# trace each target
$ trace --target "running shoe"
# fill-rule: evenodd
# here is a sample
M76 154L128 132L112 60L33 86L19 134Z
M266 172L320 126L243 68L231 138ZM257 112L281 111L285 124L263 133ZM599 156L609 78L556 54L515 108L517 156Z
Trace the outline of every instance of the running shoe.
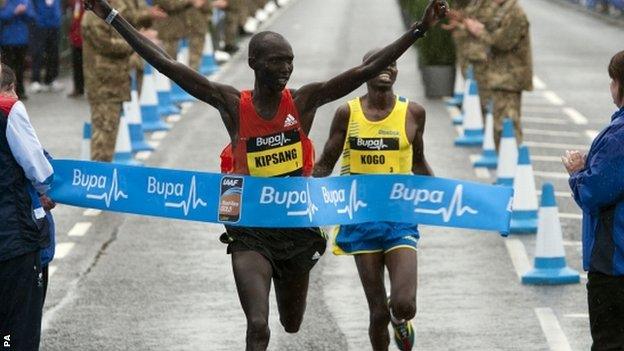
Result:
M413 349L415 338L415 333L412 324L410 320L409 320L399 324L395 324L392 320L391 323L394 330L394 339L397 346L399 350L404 351L409 351Z

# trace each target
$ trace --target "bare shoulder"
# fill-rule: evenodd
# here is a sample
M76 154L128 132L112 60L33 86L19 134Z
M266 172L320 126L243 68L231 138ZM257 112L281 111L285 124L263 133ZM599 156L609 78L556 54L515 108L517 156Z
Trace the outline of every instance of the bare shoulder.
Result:
M334 121L337 123L345 124L346 125L348 123L350 115L350 109L349 104L345 103L345 104L340 105L336 110L334 117Z
M412 119L416 121L417 122L423 122L426 118L426 112L423 106L415 102L411 101L410 101L408 105L408 113Z

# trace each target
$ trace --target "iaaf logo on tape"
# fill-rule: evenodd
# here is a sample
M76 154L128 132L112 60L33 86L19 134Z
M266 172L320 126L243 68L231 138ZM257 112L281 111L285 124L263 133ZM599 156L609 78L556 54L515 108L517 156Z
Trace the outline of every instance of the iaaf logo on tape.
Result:
M104 201L106 208L110 208L111 202L121 199L127 199L128 197L123 191L119 189L117 168L114 168L109 188L108 176L84 173L79 169L73 169L72 186L81 187L87 191L86 198L91 199ZM99 192L97 194L89 193L91 190Z
M299 191L295 190L287 191L281 191L277 190L273 187L268 186L264 186L261 191L260 204L269 205L269 204L284 205L287 210L287 216L308 216L311 222L313 217L318 210L318 207L313 202L310 194L309 183L306 183L306 189ZM305 210L290 210L291 207L300 207L305 206Z
M165 207L176 208L181 208L185 216L188 216L190 210L195 209L199 206L206 207L207 203L197 195L196 176L192 177L189 187L188 184L177 182L178 183L159 181L155 176L149 176L147 184L147 194L154 194L162 196L165 201ZM176 198L184 197L187 189L189 189L185 199L178 202L166 201L169 197L178 197Z
M474 215L479 213L478 211L468 206L463 206L463 185L460 184L456 186L451 199L446 207L444 206L434 209L427 209L418 207L420 203L442 204L445 196L445 191L410 188L402 183L395 183L392 188L389 198L391 200L400 200L413 202L415 207L414 212L423 214L436 215L441 215L445 223L449 222L453 216L460 217L467 213Z
M337 209L337 214L348 214L349 219L353 219L353 214L363 207L367 207L367 203L359 200L357 194L357 180L353 180L349 192L349 196L347 198L345 189L328 189L325 187L321 187L324 204L332 204L336 207L341 206L345 204L344 208Z

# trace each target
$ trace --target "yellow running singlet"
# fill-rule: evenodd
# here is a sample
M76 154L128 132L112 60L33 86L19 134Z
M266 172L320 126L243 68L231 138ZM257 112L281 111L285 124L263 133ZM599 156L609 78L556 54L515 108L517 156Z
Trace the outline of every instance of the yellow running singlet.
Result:
M397 96L394 108L384 119L377 121L371 121L367 119L363 112L359 97L349 101L350 113L348 129L343 148L341 175L353 174L412 174L412 157L413 153L411 143L407 138L405 129L408 104L408 100L403 97Z

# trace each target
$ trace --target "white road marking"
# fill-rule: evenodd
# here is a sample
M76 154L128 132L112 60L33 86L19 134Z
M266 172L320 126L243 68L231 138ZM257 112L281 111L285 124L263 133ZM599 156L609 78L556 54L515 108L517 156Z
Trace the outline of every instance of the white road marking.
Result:
M572 196L573 195L569 192L565 192L555 191L555 196L558 197L567 198L571 198ZM541 196L541 192L542 193L540 189L539 188L536 192L538 196Z
M552 91L547 90L542 92L542 96L552 104L556 106L561 106L565 104L565 103L557 94Z
M542 90L546 89L546 85L541 79L534 75L533 78L533 82L534 88L538 90Z
M598 136L599 132L600 131L594 130L586 130L585 133L588 138L592 141Z
M554 162L561 163L562 161L561 156L557 156L537 155L531 155L531 159L532 161L549 162Z
M590 316L586 313L573 313L571 314L565 314L564 317L569 318L577 318L588 319L589 317Z
M581 246L583 242L579 241L568 240L564 240L562 241L564 246Z
M572 150L584 150L588 148L588 145L572 144L554 143L542 142L528 141L524 141L523 144L530 147L534 147L551 149Z
M48 278L52 277L57 270L57 266L53 265L50 265L48 268Z
M165 131L157 131L153 133L152 133L150 138L153 140L160 140L164 139L167 135L167 132Z
M102 212L101 210L97 209L86 209L83 213L84 216L88 216L91 217L100 215Z
M71 250L75 245L75 243L69 242L66 242L62 243L57 243L55 251L55 259L61 259L65 257Z
M169 123L175 123L180 121L181 119L181 115L177 114L173 115L171 115L167 116L166 121Z
M93 223L89 222L77 222L73 226L68 233L68 236L84 236L88 230L89 230Z
M577 132L561 131L550 130L536 129L524 128L522 132L526 135L541 135L546 136L569 137L579 137L581 134Z
M576 124L579 125L584 125L588 124L588 119L575 109L570 107L567 107L563 108L564 113Z
M160 145L160 141L158 140L152 140L148 141L148 143L152 148L157 149Z
M545 124L564 125L570 122L563 119L557 118L553 118L533 117L523 117L520 119L524 122L534 123L541 124Z
M522 275L531 269L531 268L524 244L518 239L508 239L504 241L516 272L519 279L521 279Z
M543 332L546 337L550 351L572 351L567 338L561 327L557 318L551 308L535 308L535 312L539 320Z
M538 177L548 178L561 179L567 179L569 178L569 174L562 172L552 172L538 171L534 171L534 175Z
M581 220L582 218L582 214L570 213L559 213L559 217L565 219L576 219Z
M536 113L555 114L559 115L561 112L561 107L549 105L535 105L527 104L522 106L522 112L527 113Z
M135 159L143 161L148 160L152 153L151 151L141 151L137 153L136 152ZM149 143L153 143L155 142L151 142Z
M478 178L485 179L489 179L491 175L489 170L487 168L483 167L474 167L475 174ZM470 158L470 162L474 164L479 158L481 156L476 154L472 154L468 157Z

